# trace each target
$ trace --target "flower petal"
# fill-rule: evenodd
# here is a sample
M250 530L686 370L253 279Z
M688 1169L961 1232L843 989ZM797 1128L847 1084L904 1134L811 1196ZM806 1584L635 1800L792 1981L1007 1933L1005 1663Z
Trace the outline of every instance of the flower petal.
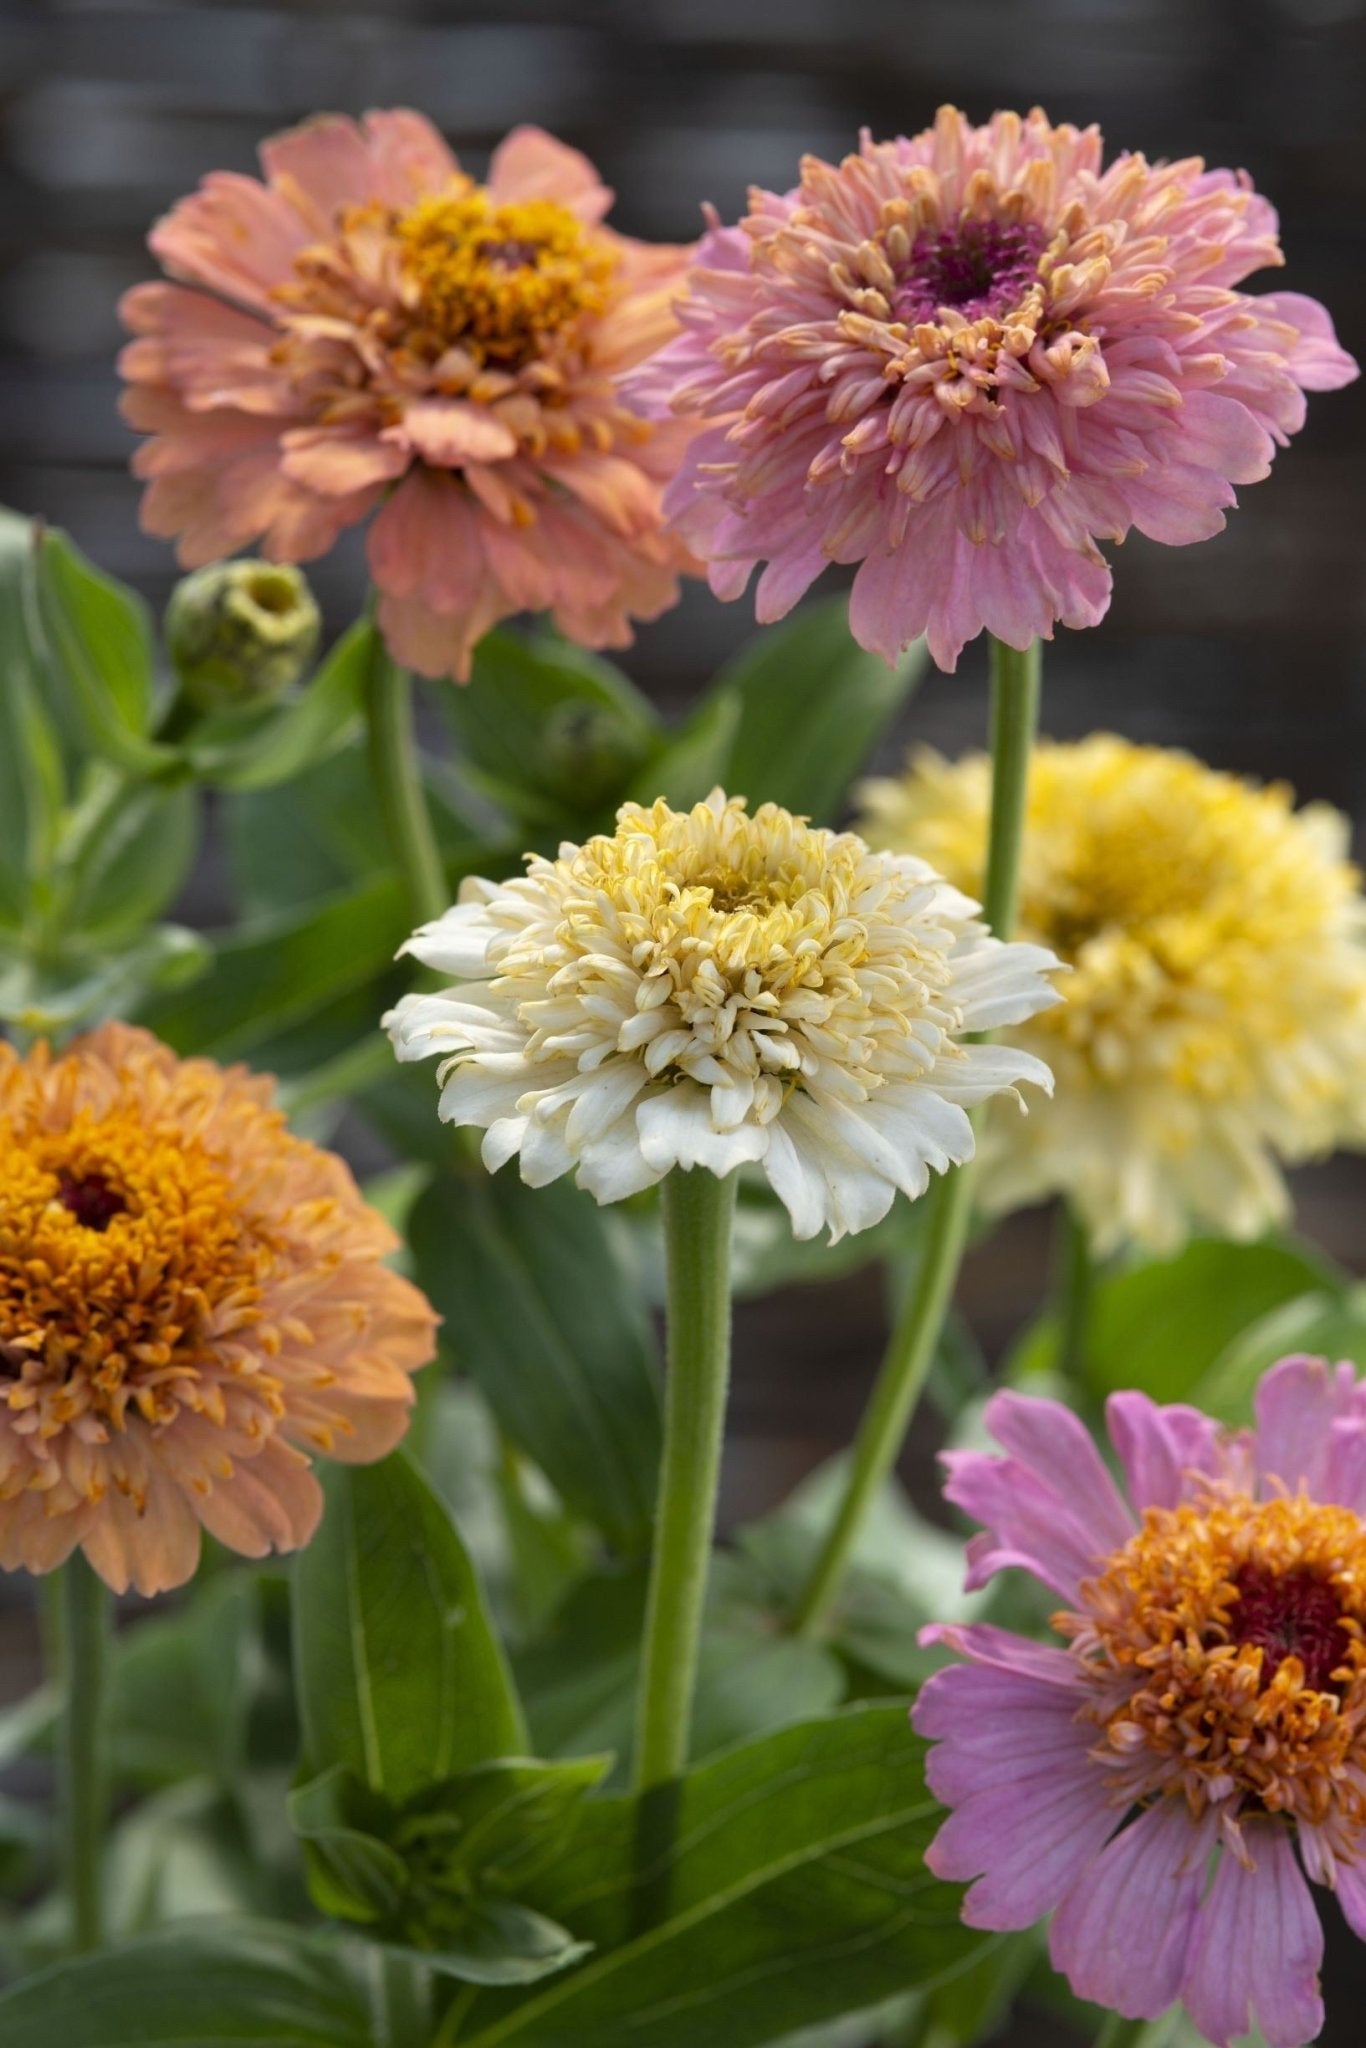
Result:
M1181 1994L1194 2022L1217 2048L1229 2048L1257 2023L1271 2048L1303 2048L1321 2032L1325 2014L1317 1980L1323 1953L1323 1933L1289 1833L1276 1821L1245 1826L1244 1836L1255 1866L1248 1868L1226 1849L1221 1855L1211 1891L1199 1914L1197 1929Z

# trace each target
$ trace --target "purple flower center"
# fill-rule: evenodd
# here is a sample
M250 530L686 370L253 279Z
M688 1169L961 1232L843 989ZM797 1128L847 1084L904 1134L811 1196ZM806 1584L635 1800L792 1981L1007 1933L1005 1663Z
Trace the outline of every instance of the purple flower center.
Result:
M1040 225L968 219L946 229L924 229L915 240L892 304L896 317L909 323L934 322L941 307L952 307L969 320L1010 312L1037 277L1037 260L1049 237Z
M1269 1684L1285 1658L1295 1655L1303 1666L1306 1686L1317 1691L1334 1691L1332 1675L1347 1659L1351 1638L1342 1623L1342 1609L1334 1588L1323 1579L1304 1571L1279 1575L1261 1566L1244 1565L1232 1579L1238 1590L1238 1601L1229 1618L1230 1637L1236 1645L1251 1644L1263 1650L1263 1684Z
M114 1217L126 1211L128 1205L124 1197L102 1173L94 1172L79 1176L63 1171L59 1176L58 1200L83 1227L102 1233Z

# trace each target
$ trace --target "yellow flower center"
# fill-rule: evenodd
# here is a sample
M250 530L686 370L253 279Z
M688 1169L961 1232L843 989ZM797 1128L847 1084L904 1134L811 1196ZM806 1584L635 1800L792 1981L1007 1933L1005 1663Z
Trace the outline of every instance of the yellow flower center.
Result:
M242 1214L222 1172L181 1123L147 1118L144 1106L98 1113L82 1108L62 1131L0 1119L0 1403L45 1437L88 1417L120 1429L130 1408L150 1424L168 1420L194 1394L204 1345L252 1322L272 1248L260 1228ZM273 1390L263 1374L256 1389L270 1404Z
M1103 1730L1096 1756L1113 1772L1117 1797L1127 1801L1165 1792L1183 1795L1197 1816L1213 1805L1234 1816L1243 1809L1288 1814L1303 1822L1360 1828L1366 1817L1366 1526L1348 1509L1288 1496L1257 1503L1244 1493L1220 1492L1173 1510L1148 1509L1143 1527L1084 1590L1084 1611L1054 1617L1096 1688L1089 1714Z
M484 187L470 187L423 200L398 217L393 226L405 288L420 324L447 346L459 346L480 363L503 369L517 369L536 358L548 336L559 335L605 307L616 267L615 253L565 206L548 198L496 203Z

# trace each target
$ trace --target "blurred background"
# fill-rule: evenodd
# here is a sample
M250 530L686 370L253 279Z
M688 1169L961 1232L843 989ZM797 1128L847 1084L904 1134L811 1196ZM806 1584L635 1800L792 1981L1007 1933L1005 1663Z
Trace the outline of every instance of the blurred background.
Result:
M997 106L1043 103L1054 119L1101 123L1109 146L1244 167L1281 211L1287 286L1324 300L1347 347L1366 357L1366 0L980 0L954 7L880 0L500 0L499 4L215 5L10 0L0 26L0 500L64 526L96 562L163 604L175 574L169 547L139 535L114 371L120 292L153 271L143 245L149 223L212 168L253 169L258 138L317 109L412 103L438 121L474 170L507 126L538 121L590 153L619 194L614 224L646 238L690 239L702 199L734 218L749 182L786 187L802 151L842 155L865 123L879 134L920 129L947 98L982 120ZM1280 779L1366 819L1366 384L1312 401L1308 428L1214 542L1181 551L1133 539L1121 551L1113 610L1099 631L1061 636L1045 660L1045 730L1066 738L1103 725L1138 739L1185 745L1216 765ZM740 1309L726 1503L731 1519L759 1514L850 1433L879 1353L885 1309L867 1272L818 1289L794 1289ZM696 588L676 612L644 631L624 665L667 711L678 711L754 625L745 604L722 606ZM1046 1278L1049 1218L1020 1216L970 1259L961 1301L988 1358L1037 1305ZM890 766L912 736L955 752L983 740L986 672L979 648L952 679L931 673L877 766ZM1341 1159L1299 1177L1300 1226L1354 1271L1366 1270L1366 1165ZM349 545L310 572L334 628L354 615L363 587L359 546ZM179 914L211 926L228 913L212 856ZM933 1417L912 1444L906 1473L924 1506L933 1500ZM29 1682L23 1636L0 1637L0 1702ZM1340 2000L1325 2043L1360 2043L1360 2026Z

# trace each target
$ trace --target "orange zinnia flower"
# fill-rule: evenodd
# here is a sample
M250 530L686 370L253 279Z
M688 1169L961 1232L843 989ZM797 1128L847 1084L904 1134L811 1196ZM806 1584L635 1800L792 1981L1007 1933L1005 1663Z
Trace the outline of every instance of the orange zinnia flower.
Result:
M125 297L122 316L137 337L122 356L128 421L153 437L136 455L147 531L178 539L181 561L192 567L260 541L271 560L300 562L327 552L341 530L379 508L368 538L381 627L395 659L428 675L468 676L472 646L495 622L516 611L550 611L568 637L593 647L629 643L631 618L653 618L677 599L677 570L693 565L683 543L662 534L661 492L693 430L691 422L646 422L622 402L621 377L675 333L672 305L691 252L629 240L602 225L612 197L586 159L536 128L515 129L494 153L486 185L466 176L434 127L413 111L388 110L354 121L327 115L269 140L260 151L266 180L215 172L153 229L151 249L177 282L140 284Z
M419 1291L381 1262L397 1241L337 1158L292 1136L272 1101L272 1081L198 1059L182 1062L146 1032L110 1023L58 1056L41 1044L24 1059L0 1043L0 1567L49 1571L79 1546L111 1588L153 1594L186 1581L197 1567L201 1525L230 1548L252 1557L305 1544L315 1529L323 1502L309 1453L362 1463L384 1456L405 1433L412 1397L411 1374L433 1356L436 1318Z

